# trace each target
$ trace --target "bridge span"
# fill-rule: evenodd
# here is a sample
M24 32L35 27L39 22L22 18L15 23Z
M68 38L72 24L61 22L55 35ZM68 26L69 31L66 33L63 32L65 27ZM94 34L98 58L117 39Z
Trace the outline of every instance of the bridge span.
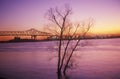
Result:
M22 36L31 36L31 39L36 39L37 36L48 36L48 37L53 35L50 33L40 31L33 28L30 29L25 31L0 31L0 36L13 36L17 37Z

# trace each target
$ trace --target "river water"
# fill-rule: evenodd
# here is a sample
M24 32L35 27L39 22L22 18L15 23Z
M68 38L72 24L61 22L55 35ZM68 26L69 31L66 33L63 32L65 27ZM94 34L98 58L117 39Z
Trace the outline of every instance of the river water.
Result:
M15 43L1 43L0 46L0 77L3 77L7 79L57 79L56 69L57 65L57 58L55 57L56 53L56 50L54 49L56 44L55 41L51 41L47 42L33 42ZM120 38L116 38L118 39L98 39L86 40L88 45L79 48L76 53L79 56L76 61L78 64L76 68L72 70L69 70L67 79L120 79Z

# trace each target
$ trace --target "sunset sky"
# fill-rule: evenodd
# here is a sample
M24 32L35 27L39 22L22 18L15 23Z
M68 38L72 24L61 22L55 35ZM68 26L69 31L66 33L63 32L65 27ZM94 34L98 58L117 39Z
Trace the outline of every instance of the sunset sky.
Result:
M120 35L120 0L0 0L0 31L19 30L27 30L31 28L34 28L40 30L44 27L49 20L45 17L45 15L48 9L52 7L54 7L53 8L57 6L60 7L66 5L64 4L69 4L71 7L73 11L73 15L71 16L71 20L75 22L78 22L82 20L85 20L91 17L95 20L95 22L94 26L91 31L94 33L100 34L103 33L107 34L110 33L119 33Z

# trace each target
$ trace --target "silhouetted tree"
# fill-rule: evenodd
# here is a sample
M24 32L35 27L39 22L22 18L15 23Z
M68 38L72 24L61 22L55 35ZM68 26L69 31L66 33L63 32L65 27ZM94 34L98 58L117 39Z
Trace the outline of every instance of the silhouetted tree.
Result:
M82 38L84 38L87 33L91 27L92 25L93 27L93 23L92 19L90 19L87 21L81 22L77 24L73 24L70 19L70 15L72 14L72 9L67 5L64 6L66 7L62 9L56 8L58 7L54 8L50 8L47 13L47 18L53 23L51 27L50 23L47 27L47 31L48 30L57 38L59 43L58 44L58 56L57 71L58 75L62 75L61 74L62 71L65 75L66 74L66 70L73 67L75 65L74 62L73 53L74 53ZM76 40L73 40L74 39Z

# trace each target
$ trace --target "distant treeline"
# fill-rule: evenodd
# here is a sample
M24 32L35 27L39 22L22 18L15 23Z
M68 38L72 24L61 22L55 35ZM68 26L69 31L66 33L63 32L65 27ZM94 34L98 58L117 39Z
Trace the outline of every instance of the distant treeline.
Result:
M23 39L17 38L15 37L14 39L6 41L0 41L0 43L11 43L15 42L13 43L22 42L38 42L51 41L55 41L59 40L59 37L49 37L45 39L40 40L34 39ZM71 38L70 36L68 37L62 38L62 40L75 40L82 39L80 40L89 39L107 39L116 38L120 38L120 36L93 36L81 37L77 37Z

